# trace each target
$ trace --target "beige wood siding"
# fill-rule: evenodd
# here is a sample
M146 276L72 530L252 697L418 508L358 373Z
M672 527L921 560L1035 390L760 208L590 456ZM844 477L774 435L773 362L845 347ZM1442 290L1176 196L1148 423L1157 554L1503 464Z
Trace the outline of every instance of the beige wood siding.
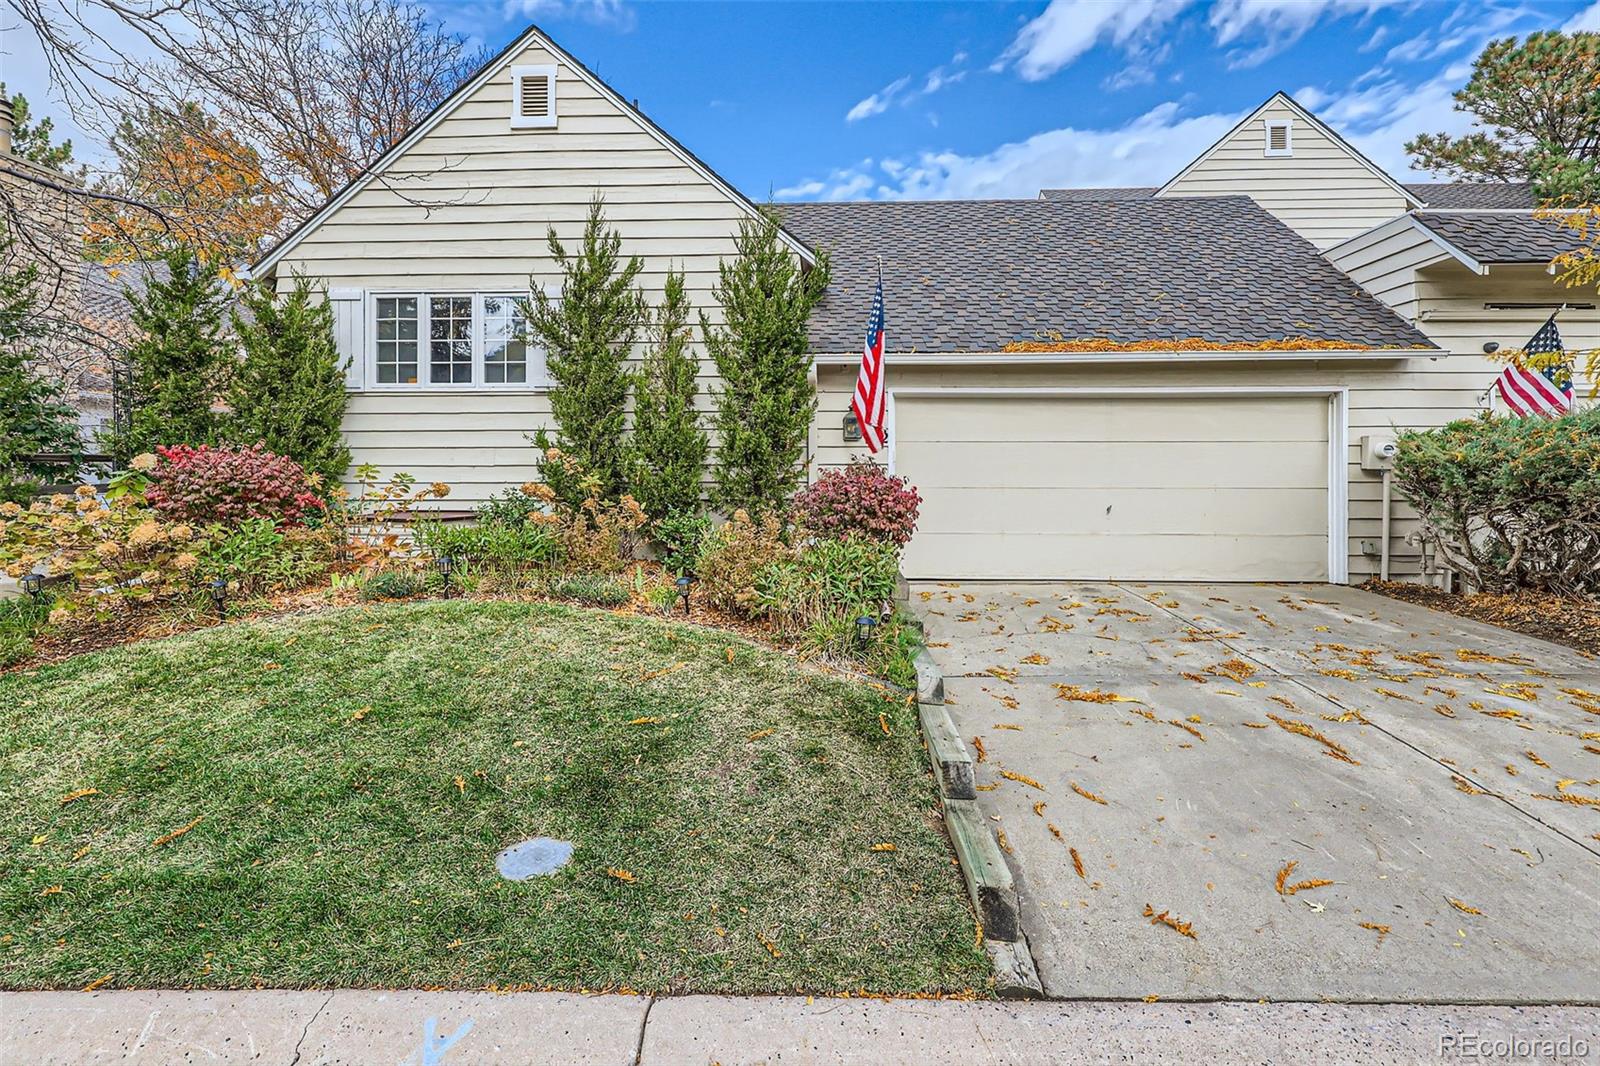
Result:
M1140 578L1182 580L1325 580L1328 575L1328 398L1292 396L1204 397L1167 396L969 396L953 395L897 398L894 418L896 471L910 477L925 497L918 533L906 553L902 569L913 578Z
M557 290L560 278L545 243L550 225L570 247L579 239L589 199L597 190L605 196L607 221L623 236L622 252L643 257L642 286L649 301L658 303L667 271L682 270L695 307L722 321L711 293L720 259L734 255L734 239L745 208L659 140L627 107L619 108L546 49L535 44L506 59L504 66L368 185L307 233L276 267L281 286L296 272L310 275L330 288L360 290L363 326L371 292L519 292L533 282ZM355 461L453 484L452 502L468 504L532 476L532 450L521 435L549 424L548 395L534 387L368 389L352 392L346 425ZM557 64L556 127L511 129L511 66ZM356 313L340 304L340 329L354 330ZM712 367L702 362L702 390L712 381Z
M1210 154L1181 174L1160 194L1164 196L1202 196L1247 195L1318 247L1325 249L1393 218L1408 208L1405 198L1338 141L1280 101L1273 101L1224 139ZM1266 156L1266 122L1292 120L1292 156Z

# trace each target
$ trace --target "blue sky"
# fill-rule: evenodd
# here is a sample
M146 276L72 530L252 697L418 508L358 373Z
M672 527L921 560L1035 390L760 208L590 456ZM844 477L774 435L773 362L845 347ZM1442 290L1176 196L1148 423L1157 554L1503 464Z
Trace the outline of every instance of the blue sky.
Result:
M1056 0L1052 3L747 3L616 0L480 0L429 5L452 28L497 49L533 20L741 189L757 199L1032 196L1044 185L1160 184L1275 90L1289 90L1397 176L1405 176L1404 140L1423 130L1462 131L1468 120L1451 108L1450 93L1465 83L1473 58L1488 39L1548 28L1600 28L1600 0L1115 0ZM36 100L50 95L43 70L19 34L8 34L0 76Z

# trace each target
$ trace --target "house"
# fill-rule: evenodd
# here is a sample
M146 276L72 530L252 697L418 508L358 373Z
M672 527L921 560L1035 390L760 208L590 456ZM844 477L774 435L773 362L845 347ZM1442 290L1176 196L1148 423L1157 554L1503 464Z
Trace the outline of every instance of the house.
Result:
M1033 200L782 205L783 239L802 264L827 249L835 280L810 325L820 402L809 445L813 474L863 452L846 416L880 255L888 312L891 445L880 457L917 484L926 498L918 535L904 558L908 577L1350 581L1376 572L1385 530L1382 478L1368 444L1472 412L1493 375L1490 363L1460 351L1491 325L1500 344L1520 344L1520 318L1471 319L1447 344L1431 339L1433 286L1464 283L1452 300L1487 300L1502 263L1491 256L1478 274L1436 240L1428 216L1458 212L1479 190L1401 185L1281 94L1160 188L1050 191ZM527 30L393 149L256 265L258 277L308 275L326 286L349 365L347 432L356 461L454 485L453 499L479 500L536 472L525 434L549 419L541 354L518 340L514 297L560 280L544 244L546 226L576 238L588 199L598 189L627 252L643 257L645 295L655 302L668 269L683 269L691 298L713 317L716 268L757 206L535 27ZM1405 543L1406 513L1400 509L1386 536L1394 576L1417 576L1425 564ZM701 386L716 387L707 361Z

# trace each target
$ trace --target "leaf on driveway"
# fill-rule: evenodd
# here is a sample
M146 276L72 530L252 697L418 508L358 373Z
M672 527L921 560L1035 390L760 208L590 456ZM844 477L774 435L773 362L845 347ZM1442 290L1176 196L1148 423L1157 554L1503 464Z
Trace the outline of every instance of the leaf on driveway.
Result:
M1031 665L1047 665L1052 661L1049 657L1039 653L1033 653L1019 660L1023 663Z
M1324 747L1323 754L1352 765L1360 765L1359 761L1355 760L1344 747L1303 722L1285 719L1270 712L1266 716L1284 730L1316 741Z
M987 751L981 736L974 736L972 742L977 755L977 762L981 763L987 760Z
M1278 871L1275 880L1276 891L1283 896L1292 896L1301 891L1327 886L1336 883L1328 879L1309 879L1293 883L1288 883L1289 878L1298 864L1298 860L1291 860Z
M1366 921L1362 921L1358 923L1359 927L1377 932L1378 933L1377 944L1381 946L1382 942L1390 932L1391 928L1389 925Z
M1451 718L1456 718L1454 710L1447 705L1443 704L1439 704L1432 709L1440 715Z
M1462 662L1468 662L1528 666L1534 665L1530 660L1519 656L1504 657L1482 652L1465 649L1457 649L1456 654L1457 659Z
M1155 912L1153 907L1147 903L1142 914L1151 920L1152 925L1163 925L1191 939L1197 939L1190 922L1181 921L1167 911Z
M1200 674L1186 671L1181 673L1181 676L1186 679L1199 684L1207 684L1207 678Z
M1015 684L1017 674L1017 670L995 666L989 666L984 673L1011 684Z
M990 694L998 701L1008 709L1018 709L1019 703L1016 698L1007 694L990 692Z
M1051 615L1044 615L1039 619L1038 624L1042 631L1053 633L1068 631L1075 628L1074 624Z
M1482 916L1484 912L1457 899L1450 897L1445 897L1451 906L1465 914Z
M1229 678L1237 683L1245 683L1257 673L1256 666L1234 657L1214 665L1206 669L1206 673Z
M1079 853L1076 848L1069 846L1069 853L1072 860L1075 871L1080 878L1086 880L1086 874L1085 867Z
M1600 808L1600 798L1578 795L1568 792L1563 792L1556 794L1533 794L1531 798L1566 803L1572 805L1593 807Z
M1106 800L1093 792L1082 787L1075 782L1071 782L1070 785L1072 791L1084 798L1101 805L1108 805Z
M1115 693L1093 689L1085 690L1074 684L1057 683L1053 686L1056 690L1058 699L1073 701L1104 704L1125 702L1135 704L1138 700Z
M1525 757L1534 764L1543 768L1550 768L1549 764L1544 760L1535 752L1530 749L1524 752Z
M1171 719L1168 723L1192 735L1204 743L1205 737L1200 730L1178 719Z
M1036 789L1043 791L1045 787L1037 781L1025 775L1008 770L1004 769L999 771L1000 776L1009 780L1015 781Z
M1452 775L1452 781L1456 788L1465 794L1472 795L1481 795L1490 794L1485 790L1477 787L1458 775Z

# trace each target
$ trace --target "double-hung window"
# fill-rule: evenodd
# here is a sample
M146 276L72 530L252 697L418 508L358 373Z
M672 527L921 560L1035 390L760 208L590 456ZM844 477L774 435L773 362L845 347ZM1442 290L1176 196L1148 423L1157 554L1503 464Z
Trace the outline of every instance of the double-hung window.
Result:
M369 382L375 386L452 388L538 386L545 384L543 352L526 337L526 322L521 309L524 293L417 293L376 294L372 301L373 359Z

